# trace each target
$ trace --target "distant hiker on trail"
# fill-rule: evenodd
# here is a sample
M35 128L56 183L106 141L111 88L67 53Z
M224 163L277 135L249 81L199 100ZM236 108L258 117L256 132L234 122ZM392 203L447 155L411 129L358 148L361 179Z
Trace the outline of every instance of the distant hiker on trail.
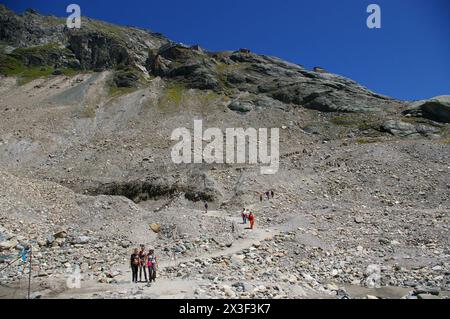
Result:
M207 214L208 212L208 204L206 201L204 205L205 211Z
M144 245L140 245L141 249L139 252L139 281L142 282L142 272L144 273L145 281L146 283L147 281L147 269L145 261L147 256L145 252L145 247Z
M247 222L246 209L244 208L241 214L244 226Z
M268 200L269 198L270 200L270 194L268 190L265 194Z
M158 264L157 259L155 255L154 250L150 249L147 256L147 265L149 273L149 283L157 281L156 280L156 273L158 266Z
M274 198L274 192L275 191L271 190L271 197Z
M261 193L259 194L260 202L264 201L263 200L263 194Z
M130 265L132 272L132 281L133 283L137 283L138 281L138 270L140 261L139 258L139 253L137 248L135 248L132 253L130 259Z
M254 218L255 218L252 212L251 211L248 218L250 222L250 229L253 229L254 225Z

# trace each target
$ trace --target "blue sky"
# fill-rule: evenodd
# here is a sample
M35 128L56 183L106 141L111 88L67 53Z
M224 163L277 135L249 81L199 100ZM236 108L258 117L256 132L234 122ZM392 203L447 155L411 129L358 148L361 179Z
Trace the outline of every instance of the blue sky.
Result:
M210 0L172 0L168 1L138 0L119 1L115 0L0 0L11 9L19 12L31 7L43 13L66 17L65 7L71 3L79 4L84 15L114 23L138 26L162 33L173 40L189 44L199 44L209 50L231 50L244 47L258 53L277 56L309 68L320 66L332 72L349 77L377 92L401 99L411 100L427 98L438 95L450 94L450 0L444 0L278 0L230 0L226 1ZM371 2L381 6L382 29L368 29L366 25L366 8Z

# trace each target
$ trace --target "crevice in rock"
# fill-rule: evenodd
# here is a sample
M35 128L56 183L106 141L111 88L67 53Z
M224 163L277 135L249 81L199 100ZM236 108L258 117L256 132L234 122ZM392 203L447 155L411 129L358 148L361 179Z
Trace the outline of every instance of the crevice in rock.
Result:
M120 181L116 182L102 183L93 184L89 182L84 185L65 185L76 192L82 194L92 196L98 196L102 195L111 196L123 196L137 203L149 200L154 200L164 198L170 198L178 194L184 194L185 198L193 202L204 201L213 202L217 199L214 195L207 191L197 190L182 184L169 184L157 183L150 181Z
M146 181L127 181L123 182L112 182L89 187L84 190L84 194L95 196L102 195L119 196L123 196L131 200L136 203L152 199L156 199L164 197L168 197L183 191L176 185L170 185L156 184Z

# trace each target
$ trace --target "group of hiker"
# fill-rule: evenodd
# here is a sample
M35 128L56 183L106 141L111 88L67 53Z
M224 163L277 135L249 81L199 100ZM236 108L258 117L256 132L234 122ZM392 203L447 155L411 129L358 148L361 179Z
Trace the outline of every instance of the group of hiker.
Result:
M246 225L248 220L249 224L250 222L250 229L253 229L255 220L255 217L252 211L250 211L245 208L243 208L243 210L241 214L243 220L243 224Z
M132 272L132 283L144 282L148 282L149 284L156 281L156 272L158 268L158 264L156 256L154 250L150 249L146 253L144 245L140 245L140 251L137 247L133 251L130 258L130 264ZM142 281L142 274L144 274L144 281ZM147 269L148 271L148 278L147 275ZM139 282L138 279L138 274L139 276Z
M241 213L243 224L246 225L248 221L250 224L249 230L254 228L255 219L255 216L253 212L245 208L244 207ZM273 190L268 190L268 191L261 193L259 193L259 198L261 203L263 200L264 196L269 200L271 199L269 198L274 198L275 194Z
M142 282L142 274L144 274L144 282L152 283L156 281L156 272L158 267L158 263L155 255L154 250L151 249L146 253L144 245L140 245L140 251L137 247L133 251L130 258L130 264L132 271L132 282L135 283ZM245 208L244 207L241 213L243 224L246 225L248 221L250 223L249 229L253 229L255 222L255 216L253 212ZM265 195L267 199L274 198L274 191L270 190L259 194L260 201L263 202L263 196ZM208 211L208 203L204 201L204 206L206 214Z
M274 198L274 191L272 190L269 191L267 191L263 193L260 193L259 196L260 202L264 201L263 200L264 194L269 201L270 198Z

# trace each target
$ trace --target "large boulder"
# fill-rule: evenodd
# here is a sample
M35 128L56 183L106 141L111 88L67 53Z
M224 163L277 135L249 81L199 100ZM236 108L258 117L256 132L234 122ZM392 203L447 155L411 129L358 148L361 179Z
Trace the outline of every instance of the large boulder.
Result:
M438 133L439 129L429 126L421 124L417 124L407 123L402 121L396 120L390 120L383 123L381 129L384 131L396 136L406 137L409 136L417 136L422 135L427 136Z
M0 251L5 251L9 250L13 248L17 245L18 242L16 240L12 239L10 240L8 240L0 242Z
M149 225L149 229L153 231L155 233L159 233L161 230L161 225L156 223L152 223L150 224Z
M211 58L201 50L197 50L195 47L191 48L178 44L171 43L164 46L157 51L150 50L145 64L148 71L154 75L163 77L174 78L185 83L186 86L197 89L218 89L220 85L217 75L214 70L215 65Z
M131 70L119 70L115 72L114 77L114 83L115 83L117 87L128 87L126 88L136 87L139 79L139 76L135 71Z
M67 236L67 230L63 228L59 229L53 234L54 238L66 238Z
M411 104L407 110L402 113L406 114L410 114L414 116L420 116L439 122L450 123L450 96L439 96L426 100L418 101Z
M254 109L254 105L252 102L248 101L242 101L236 100L232 102L228 105L228 107L229 109L234 111L244 113L249 112Z
M156 76L161 76L163 77L168 75L169 69L171 62L170 60L166 59L159 55L153 56L153 54L149 54L149 56L146 62L146 67L149 72L154 74Z
M293 83L272 83L268 85L260 85L259 89L261 93L267 93L272 97L285 103L289 103L324 112L353 112L357 113L364 112L373 112L388 109L392 102L388 99L375 96L362 90L354 90L341 84L327 84L314 80L306 80Z

